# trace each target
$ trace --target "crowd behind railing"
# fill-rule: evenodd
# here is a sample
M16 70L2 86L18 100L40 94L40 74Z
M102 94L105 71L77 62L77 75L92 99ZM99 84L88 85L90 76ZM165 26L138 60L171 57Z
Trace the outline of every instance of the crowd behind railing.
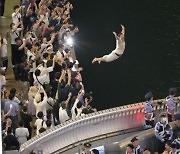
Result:
M0 78L1 96L1 101L3 140L5 150L19 149L20 145L21 145L33 136L43 132L52 127L71 119L72 119L97 111L90 106L93 99L92 92L86 92L83 83L81 72L83 68L79 67L79 61L75 58L72 38L79 30L72 22L70 16L73 6L71 3L66 0L22 0L20 4L13 7L14 12L12 12L12 23L10 24L10 28L7 34L1 35L1 45L0 49L1 53L1 59L2 65ZM151 128L155 126L155 132L161 146L162 148L166 142L166 149L169 145L169 141L172 137L172 133L171 126L167 123L174 120L174 115L175 107L173 98L177 92L176 88L170 88L169 95L166 100L168 120L164 117L160 123L154 124L153 97L151 91L144 96L147 102L145 106L145 116L146 128ZM11 47L11 58L15 80L19 81L23 87L23 91L20 98L17 97L16 88L11 88L7 97L5 73L8 66L7 38L9 37ZM131 149L137 149L138 145L137 138L132 141L133 144L128 145L127 152L128 154L133 153L138 154ZM175 141L170 146L172 152L173 150ZM89 148L90 144L88 142L84 147ZM169 138L167 139L167 133ZM180 139L178 138L178 144ZM148 150L144 150L146 152L146 154Z

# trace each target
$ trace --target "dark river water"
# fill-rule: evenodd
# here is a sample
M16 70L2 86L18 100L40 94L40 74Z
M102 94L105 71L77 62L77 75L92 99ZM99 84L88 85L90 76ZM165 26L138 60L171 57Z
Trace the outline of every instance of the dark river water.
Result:
M79 27L80 31L75 37L75 48L77 57L84 70L82 74L86 90L93 92L94 100L92 105L98 109L104 109L142 101L144 101L144 94L149 91L152 91L155 99L164 98L168 93L168 89L173 86L178 87L179 91L180 83L180 4L179 0L109 0L73 0L74 9L72 13L72 21ZM112 31L121 32L121 23L126 27L126 48L123 56L119 59L111 63L91 64L92 59L109 53L115 48L115 40Z

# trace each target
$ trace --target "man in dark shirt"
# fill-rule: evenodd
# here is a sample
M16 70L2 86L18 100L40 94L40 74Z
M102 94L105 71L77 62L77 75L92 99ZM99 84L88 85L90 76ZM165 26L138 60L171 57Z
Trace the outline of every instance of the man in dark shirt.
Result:
M23 106L23 108L21 112L20 113L21 119L24 123L24 127L27 128L28 128L29 134L28 140L29 139L30 139L32 135L32 126L31 128L32 117L31 116L27 114L27 107L25 106Z
M19 48L23 43L21 39L21 37L20 39L19 37L15 39L16 43L15 48L16 57L13 58L16 58L15 62L16 60L16 64L18 64L22 63L22 59L25 55L24 48L21 49Z
M12 135L12 129L9 127L8 126L7 135L4 139L3 142L5 145L5 150L18 150L19 148L19 143L15 136Z

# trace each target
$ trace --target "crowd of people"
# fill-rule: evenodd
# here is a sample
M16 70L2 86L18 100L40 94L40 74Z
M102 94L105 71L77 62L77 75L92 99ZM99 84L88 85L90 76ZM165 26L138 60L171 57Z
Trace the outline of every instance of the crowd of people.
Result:
M74 6L66 0L22 0L20 5L16 5L13 7L12 18L12 23L10 24L10 28L7 34L1 37L1 49L2 70L1 68L2 106L3 134L5 150L15 149L19 149L20 145L22 144L33 136L41 133L50 128L66 121L70 119L74 119L89 113L95 112L97 110L91 107L92 98L92 92L86 92L83 83L81 72L83 69L79 67L79 63L75 56L72 42L72 38L79 29L72 22L70 16ZM28 100L24 102L17 97L16 90L15 88L11 88L9 93L7 96L6 87L5 72L8 66L7 45L7 37L10 37L13 70L15 79L21 83L23 87L23 97ZM32 130L36 130L34 135ZM10 141L14 139L14 143Z
M12 20L8 33L0 37L0 48L2 67L0 71L1 103L3 134L3 141L5 150L19 149L20 145L21 145L32 137L41 133L52 127L65 122L70 119L74 119L89 113L96 112L96 109L92 108L91 105L93 99L92 92L86 92L83 83L81 72L83 68L79 67L79 63L74 54L72 38L79 30L72 22L70 17L73 6L68 0L22 0L20 4L13 7ZM169 123L174 120L175 105L173 98L177 92L177 88L170 88L169 95L166 99L167 103L167 115L161 115L161 121L155 124L154 122L153 99L153 94L149 91L145 96L146 101L145 108L145 116L146 128L150 128L155 127L155 136L157 137L159 146L159 154L176 154L179 150L180 136L171 143L170 143L173 133L172 128ZM13 70L15 80L19 81L22 85L24 90L23 94L23 98L28 98L25 102L17 97L16 88L11 88L7 96L5 73L8 66L7 37L10 39ZM147 149L142 150L139 144L137 137L136 137L131 140L132 144L128 144L126 154L148 154L151 152ZM122 31L119 37L115 32L114 34L116 39L121 41L119 44L123 43L123 49L116 50L110 54L114 56L113 60L119 58L116 51L123 51L124 53L125 45L124 39L125 29L122 25ZM85 143L85 153L90 153L90 147L90 143ZM108 61L96 57L93 62ZM98 153L97 149L93 149L91 153Z

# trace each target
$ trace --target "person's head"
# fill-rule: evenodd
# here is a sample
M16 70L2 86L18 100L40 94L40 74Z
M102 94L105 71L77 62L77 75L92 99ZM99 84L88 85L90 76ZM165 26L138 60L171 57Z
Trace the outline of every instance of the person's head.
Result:
M35 100L38 104L39 103L41 102L41 94L39 93L38 92L35 96Z
M41 111L37 113L37 117L40 119L44 118L43 117L43 112Z
M170 148L171 144L170 142L166 142L165 145L165 150L169 152L171 150L171 146Z
M42 126L39 130L39 133L42 133L46 131L47 130L43 127Z
M153 101L153 96L152 92L149 92L145 94L145 100L148 101Z
M28 11L29 15L32 15L33 11L32 8L29 8L29 13Z
M172 143L170 147L171 147L171 151L174 152L176 152L177 148L176 149L176 144Z
M15 88L11 88L10 91L10 93L12 93L16 94L16 89Z
M133 153L133 151L134 147L133 144L128 144L127 147L126 151L128 152L126 153L131 153L129 154Z
M168 122L167 114L165 113L161 113L160 115L161 123L165 124L169 123Z
M37 76L39 76L41 72L39 69L36 69L35 74Z
M13 8L14 12L16 12L19 8L18 4L17 6L16 4Z
M62 109L66 109L66 102L63 101L61 104Z
M35 86L31 86L29 89L29 94L36 94L38 90Z
M14 23L11 23L10 26L11 30L15 25Z
M31 43L29 43L26 45L27 49L31 51L32 47L33 47Z
M19 126L22 127L24 126L24 123L21 119L19 122Z
M18 37L15 39L16 45L20 46L21 44L22 46L22 41L20 37Z
M9 95L9 99L12 100L14 99L15 95L14 93L10 93Z
M89 108L83 108L82 110L82 114L89 114L90 113L88 109Z
M55 79L58 80L59 80L59 79L61 75L61 73L60 72L56 72L55 75Z
M80 109L82 107L82 103L79 101L77 104L77 108Z
M27 113L27 108L28 107L24 106L23 105L22 110L24 113Z
M10 127L8 127L7 132L7 134L12 134L12 128Z
M169 89L169 95L175 96L177 92L177 88L173 87Z
M43 54L43 58L46 59L48 58L49 54L47 52Z
M56 11L52 11L51 13L51 17L55 17L57 15Z
M9 118L7 118L6 121L6 125L10 127L12 124L12 120Z
M147 149L144 149L143 154L150 154L152 153L148 150L150 149L145 148Z
M85 152L89 152L91 147L91 144L89 143L84 143Z
M135 137L131 139L131 141L134 147L136 147L140 144L139 143L137 136L135 136Z
M48 119L46 122L46 125L47 127L51 127L51 120Z
M99 154L99 151L96 149L92 149L92 154Z
M45 44L47 43L47 38L45 37L42 39L42 43Z
M55 23L50 23L48 27L49 27L49 30L53 31L55 27L54 24Z

